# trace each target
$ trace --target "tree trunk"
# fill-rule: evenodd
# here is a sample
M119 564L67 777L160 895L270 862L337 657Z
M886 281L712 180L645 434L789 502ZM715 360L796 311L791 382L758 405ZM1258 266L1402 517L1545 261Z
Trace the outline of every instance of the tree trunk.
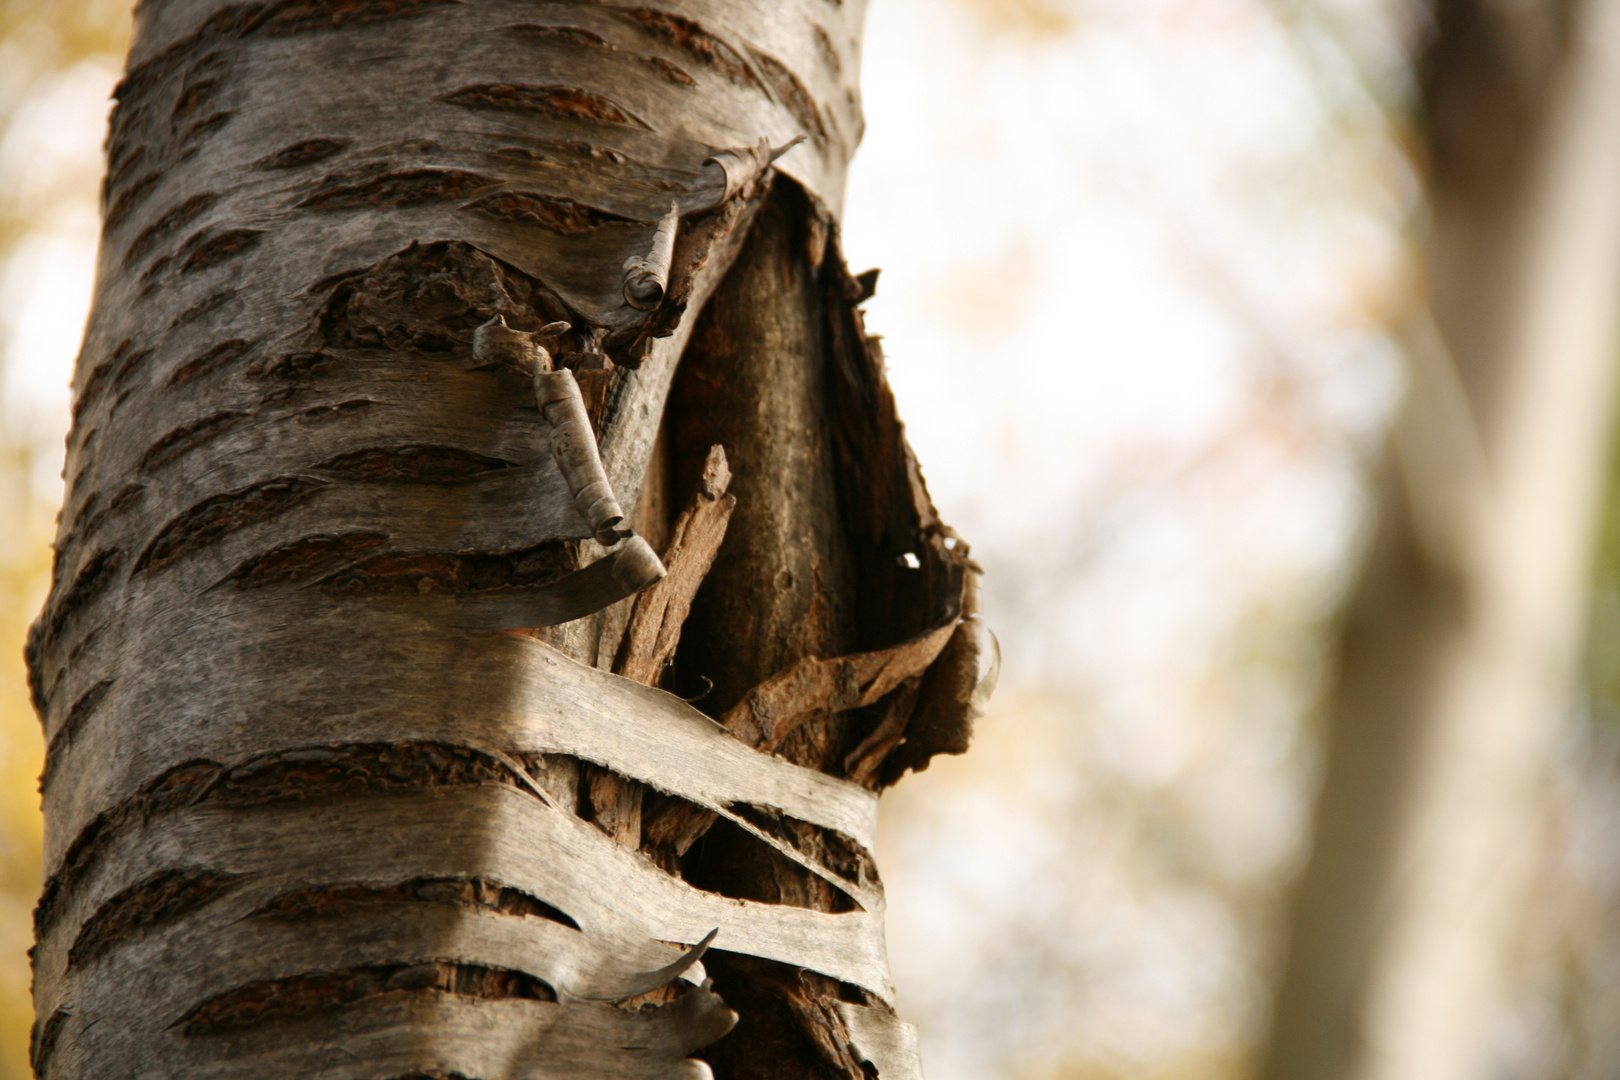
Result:
M1378 530L1345 624L1337 688L1329 704L1328 760L1311 860L1300 887L1264 1077L1270 1080L1461 1080L1490 1075L1493 1027L1540 837L1548 769L1570 706L1615 386L1615 310L1620 291L1620 2L1567 0L1514 6L1447 0L1436 5L1436 36L1424 64L1423 103L1429 150L1431 317L1419 316L1409 339L1413 373L1381 483Z
M30 678L49 746L43 778L47 879L36 914L34 1067L40 1076L703 1077L794 1078L919 1076L911 1030L895 1016L882 934L883 893L870 853L877 791L937 753L964 750L979 677L973 563L930 505L858 309L874 283L845 270L835 230L845 167L859 137L859 0L704 1L666 9L546 0L144 0L110 132L98 288L79 366L54 588L29 643Z

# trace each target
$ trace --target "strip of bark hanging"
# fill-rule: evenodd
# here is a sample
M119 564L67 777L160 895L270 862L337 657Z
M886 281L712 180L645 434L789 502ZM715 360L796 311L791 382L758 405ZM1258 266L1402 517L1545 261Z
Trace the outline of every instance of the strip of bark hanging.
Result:
M768 140L762 138L757 145L746 149L731 149L723 150L704 160L703 166L720 168L723 177L723 187L715 203L718 206L748 191L775 161L805 140L805 136L799 135L780 147L772 149Z
M651 247L645 256L629 256L624 263L623 294L626 303L637 310L651 311L662 302L667 288L680 212L678 203L672 201L668 212L660 221L655 233Z

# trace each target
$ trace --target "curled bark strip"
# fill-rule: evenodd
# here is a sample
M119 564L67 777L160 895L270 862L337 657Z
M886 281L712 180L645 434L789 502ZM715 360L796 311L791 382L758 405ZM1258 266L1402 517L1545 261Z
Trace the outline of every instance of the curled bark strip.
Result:
M561 321L551 323L532 333L511 329L504 316L499 314L475 331L473 343L474 368L506 367L530 377L542 368L540 340L559 337L571 328L569 323Z
M669 575L638 596L626 630L622 661L614 669L624 677L655 686L666 664L673 658L692 600L707 574L723 540L737 498L727 492L731 476L723 447L711 447L698 490L673 527L671 540L664 557Z
M235 885L240 876L199 867L187 867L166 870L120 892L99 907L81 927L68 953L68 967L73 968L89 963L120 943L156 927L173 921L221 897Z
M536 370L533 381L540 410L550 426L550 445L552 454L568 484L575 506L599 543L610 545L631 535L623 526L625 518L606 476L582 395L573 372L562 370Z
M809 657L755 688L723 715L720 723L745 743L766 750L774 750L794 730L815 716L871 705L906 680L926 672L956 629L956 620L893 648L825 660Z
M585 567L547 584L494 590L455 598L454 608L446 613L447 623L464 629L497 630L552 626L592 614L624 598L635 595L664 576L663 564L642 538L633 535L613 551Z
M772 149L763 137L758 145L750 148L723 150L704 160L703 166L720 168L723 177L723 187L714 205L722 205L740 196L751 197L771 164L806 138L801 134L779 148Z
M411 964L381 964L329 973L317 973L251 983L203 1002L173 1024L185 1035L196 1036L323 1012L387 993L434 991L487 1001L513 998L555 1002L556 994L548 984L524 972L450 960L430 960Z
M649 250L645 256L629 256L623 264L623 293L626 304L636 309L646 311L657 307L663 300L668 282L680 212L678 203L672 202L669 210L659 223Z
M719 927L709 931L703 938L684 953L681 957L662 968L648 974L641 985L645 985L647 989L638 989L624 996L634 997L667 985L691 969L707 952L720 933Z

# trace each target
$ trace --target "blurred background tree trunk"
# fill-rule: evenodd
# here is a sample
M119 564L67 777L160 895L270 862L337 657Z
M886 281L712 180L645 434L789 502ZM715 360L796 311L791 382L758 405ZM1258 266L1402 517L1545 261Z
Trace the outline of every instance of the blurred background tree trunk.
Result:
M1439 0L1419 73L1429 218L1419 243L1426 254L1428 297L1405 327L1411 379L1378 481L1376 531L1345 616L1335 689L1327 704L1326 766L1309 864L1299 884L1263 1075L1270 1080L1451 1080L1486 1076L1547 823L1552 765L1573 706L1615 388L1615 302L1620 293L1620 5L1610 0L1556 0L1524 4Z

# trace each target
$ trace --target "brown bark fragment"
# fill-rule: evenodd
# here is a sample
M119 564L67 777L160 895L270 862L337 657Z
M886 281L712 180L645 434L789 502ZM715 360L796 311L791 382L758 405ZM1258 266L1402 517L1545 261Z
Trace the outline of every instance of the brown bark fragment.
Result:
M737 499L727 492L731 477L723 448L718 445L710 449L696 495L674 524L671 542L663 557L668 575L636 598L625 636L622 659L615 669L622 676L656 686L666 664L672 660L694 597L703 582L724 539Z
M592 821L605 833L627 848L636 849L641 845L643 785L605 769L586 763L581 765L581 786L584 792L583 816Z
M810 656L758 686L722 716L720 722L745 743L767 750L775 750L796 730L812 718L871 705L909 679L917 678L930 667L956 629L954 621L921 637L886 650L821 660Z
M845 757L845 776L855 782L870 787L875 787L884 763L907 736L907 728L914 712L923 677L912 677L904 680L884 710L882 718L862 742Z

